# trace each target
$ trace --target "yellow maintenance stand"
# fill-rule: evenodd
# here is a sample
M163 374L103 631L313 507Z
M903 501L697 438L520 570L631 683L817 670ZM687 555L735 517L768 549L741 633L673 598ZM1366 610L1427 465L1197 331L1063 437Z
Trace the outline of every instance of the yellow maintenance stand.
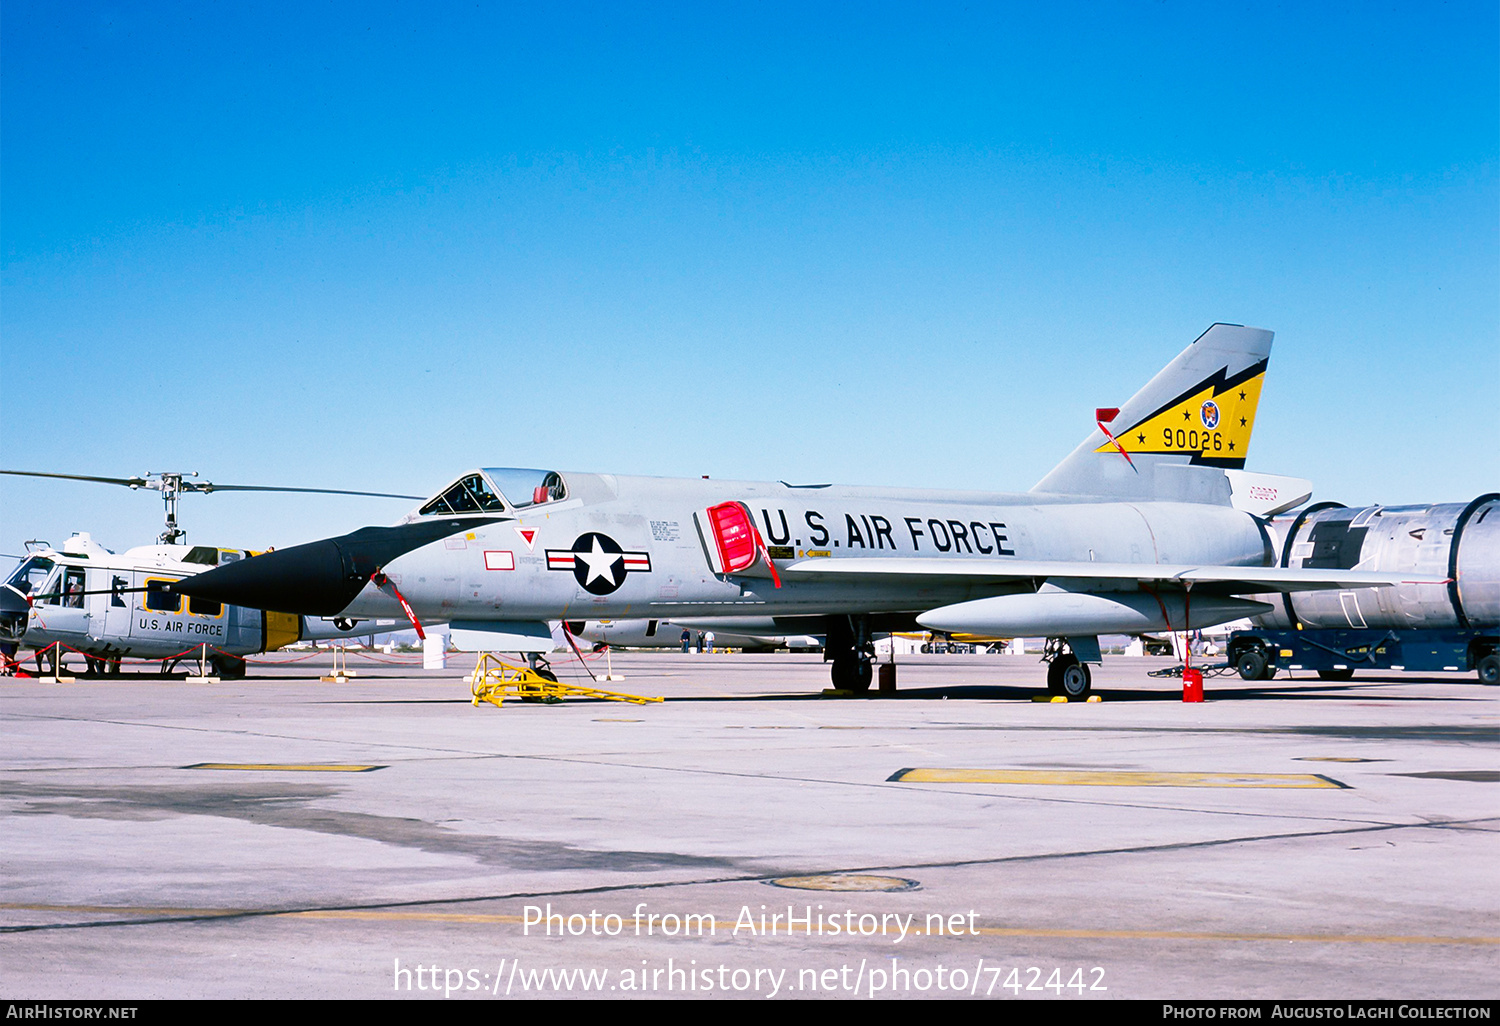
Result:
M664 698L631 695L592 688L560 683L548 673L508 664L489 653L480 653L474 672L465 679L470 683L474 707L484 700L500 708L506 697L551 704L561 702L570 697L619 701L642 705L663 702Z

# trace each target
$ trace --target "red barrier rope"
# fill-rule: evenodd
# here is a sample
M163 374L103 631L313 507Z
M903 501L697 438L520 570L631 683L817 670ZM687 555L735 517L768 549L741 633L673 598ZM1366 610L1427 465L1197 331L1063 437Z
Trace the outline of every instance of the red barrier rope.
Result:
M583 656L566 621L562 621L562 630L578 660L593 682L597 683L597 678L584 660Z

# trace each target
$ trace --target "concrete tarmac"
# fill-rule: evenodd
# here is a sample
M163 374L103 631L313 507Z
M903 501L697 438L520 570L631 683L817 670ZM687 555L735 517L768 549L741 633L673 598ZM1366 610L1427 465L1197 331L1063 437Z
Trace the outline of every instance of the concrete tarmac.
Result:
M409 657L350 658L356 678L326 684L327 660L284 654L252 662L250 678L209 685L148 678L56 684L0 680L0 859L0 993L14 999L692 997L1091 999L1494 999L1500 991L1499 694L1466 674L1377 674L1347 682L1209 677L1205 704L1182 704L1179 681L1148 676L1170 660L1110 658L1094 677L1101 703L1042 704L1044 668L1033 656L901 656L895 697L822 698L828 671L816 655L616 653L610 690L667 698L665 702L470 705L465 656L434 672ZM557 661L562 678L588 684L577 661Z

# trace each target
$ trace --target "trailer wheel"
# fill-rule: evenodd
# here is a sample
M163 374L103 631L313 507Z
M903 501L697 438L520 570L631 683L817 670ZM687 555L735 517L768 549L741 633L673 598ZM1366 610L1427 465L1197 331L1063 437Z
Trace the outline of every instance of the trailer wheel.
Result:
M1338 681L1344 681L1353 680L1355 670L1350 668L1343 669L1317 670L1318 678L1323 680Z
M1244 650L1238 657L1235 664L1238 674L1246 681L1269 679L1267 658L1263 649L1257 647Z
M1500 654L1492 652L1485 656L1479 661L1477 669L1480 683L1491 686L1500 684Z

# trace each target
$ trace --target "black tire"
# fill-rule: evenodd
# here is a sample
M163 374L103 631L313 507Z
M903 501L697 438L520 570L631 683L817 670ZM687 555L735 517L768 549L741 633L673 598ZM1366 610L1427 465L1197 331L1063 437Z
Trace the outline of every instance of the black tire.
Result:
M1054 659L1048 669L1048 687L1050 692L1067 697L1070 701L1086 699L1091 690L1091 674L1087 665L1080 662L1075 655L1068 654Z
M1351 668L1340 669L1320 670L1316 672L1320 679L1332 681L1347 681L1353 679L1355 671Z
M1251 648L1240 653L1235 663L1236 669L1243 680L1254 681L1263 679L1268 663L1264 650L1257 648Z
M564 700L553 695L526 695L521 698L522 703L549 704L558 704ZM541 667L532 668L533 673L547 681L558 684L558 679L551 669Z
M852 656L833 660L831 674L832 682L835 689L856 692L865 692L869 690L873 676L872 665L867 661Z
M241 657L217 654L209 658L210 663L215 673L220 677L226 679L240 679L246 675L246 660Z
M1492 686L1500 684L1500 654L1492 652L1480 659L1477 666L1478 679L1481 684Z
M1076 661L1072 655L1062 655L1053 660L1048 666L1047 675L1048 691L1055 694L1061 694L1061 675L1064 668L1072 661Z
M856 666L852 690L863 693L869 691L873 678L873 665L867 660L856 660Z

